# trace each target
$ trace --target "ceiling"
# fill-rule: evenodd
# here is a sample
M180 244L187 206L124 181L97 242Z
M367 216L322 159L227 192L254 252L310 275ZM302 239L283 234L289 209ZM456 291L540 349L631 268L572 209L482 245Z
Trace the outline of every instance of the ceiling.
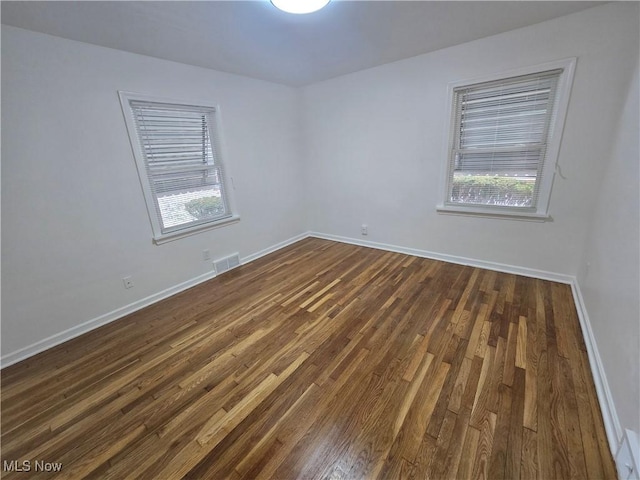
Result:
M606 2L570 1L356 1L334 0L323 10L309 15L292 15L279 11L267 0L249 1L168 1L2 2L2 23L88 43L294 86L302 86L349 73L537 23L588 8Z

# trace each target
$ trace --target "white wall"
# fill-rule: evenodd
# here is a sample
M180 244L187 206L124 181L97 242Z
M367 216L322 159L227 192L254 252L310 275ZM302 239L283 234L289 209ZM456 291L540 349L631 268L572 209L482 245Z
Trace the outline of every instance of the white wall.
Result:
M303 101L308 215L307 228L326 234L369 241L574 276L590 261L590 272L580 283L606 376L622 426L639 432L639 298L638 125L638 81L637 74L639 35L639 3L618 1L554 20L323 82L303 88ZM438 214L436 208L449 124L446 114L447 84L569 57L578 58L559 160L562 176L556 175L549 208L554 221L543 223ZM360 236L360 224L368 224L369 236Z
M588 235L589 241L582 260L584 266L579 281L609 385L615 400L617 413L623 426L640 432L640 357L640 308L639 304L640 288L640 235L639 231L640 205L639 185L640 180L638 135L640 131L639 113L640 109L638 63L628 91L625 106L618 125L618 131L611 153L602 159L607 166L605 174L601 177L599 194Z
M301 172L299 130L300 92L288 87L57 38L2 25L2 353L7 354L212 270L211 263L202 260L202 249L210 249L213 259L239 251L241 258L302 233L304 223L300 204ZM118 97L118 89L170 98L211 102L220 104L227 157L234 179L241 222L158 246L151 243L152 233ZM125 291L121 277L131 275L136 286Z
M602 176L623 97L620 92L626 87L632 67L628 60L637 57L638 4L609 4L532 26L334 79L307 87L303 91L307 153L306 172L308 188L308 228L327 234L364 239L359 230L362 223L368 224L370 241L572 275L577 272L589 218L596 201L591 193ZM568 57L579 57L559 160L565 179L556 176L550 207L553 222L542 223L438 214L437 209L439 182L446 157L443 153L443 144L448 134L449 120L446 116L448 83L535 65Z
M638 402L638 3L610 3L548 22L338 78L298 90L254 80L60 39L2 26L2 211L3 355L210 271L200 252L209 247L214 258L238 251L244 257L308 230L358 239L361 222L370 225L367 240L576 276L587 261L591 270L580 283L621 422L638 432ZM435 208L448 120L445 116L447 83L574 56L579 57L560 157L563 177L556 177L551 200L553 222L539 223L436 214ZM125 90L180 99L201 99L221 104L228 159L233 170L242 222L159 246L151 244L151 231L116 91ZM120 278L132 274L136 287L124 291ZM619 198L629 199L620 209Z

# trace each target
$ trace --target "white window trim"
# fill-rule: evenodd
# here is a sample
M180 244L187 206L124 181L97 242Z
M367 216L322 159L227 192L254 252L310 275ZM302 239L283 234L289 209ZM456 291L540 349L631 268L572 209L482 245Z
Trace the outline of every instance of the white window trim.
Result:
M533 221L550 221L549 208L552 187L557 166L562 137L571 91L577 58L572 57L534 66L522 68L463 81L459 81L448 84L447 91L447 104L446 117L449 124L449 130L443 145L443 159L439 191L439 202L436 207L437 213L526 220ZM517 207L506 207L471 205L453 205L447 204L449 173L449 160L454 140L454 90L461 87L543 72L556 69L562 69L558 82L555 104L555 120L551 133L542 170L539 186L539 195L535 211L518 211Z
M123 91L118 91L120 101L130 142L137 168L139 181L144 195L147 210L153 233L153 240L155 244L161 244L208 230L236 223L240 220L235 201L233 178L230 173L223 137L220 107L212 103L178 100ZM156 209L154 196L151 190L148 178L142 172L146 172L146 165L139 139L136 130L134 114L130 104L131 100L138 101L179 105L187 107L204 107L213 109L216 121L217 133L216 137L218 149L222 158L222 173L225 186L225 194L229 210L231 215L219 219L177 230L163 233Z

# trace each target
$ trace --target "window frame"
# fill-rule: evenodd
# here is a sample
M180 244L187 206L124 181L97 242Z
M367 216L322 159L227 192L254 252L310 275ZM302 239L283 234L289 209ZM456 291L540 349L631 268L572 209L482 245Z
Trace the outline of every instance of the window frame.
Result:
M436 209L438 213L539 221L550 221L549 208L551 194L571 91L577 58L572 57L559 60L462 81L450 82L447 87L447 104L446 117L449 126L443 148L444 162L441 171L438 202ZM456 118L455 113L455 90L462 88L528 75L538 74L559 69L563 70L559 75L552 115L553 123L550 129L547 146L538 183L538 196L536 206L530 210L525 210L521 207L452 203L448 201L451 159L455 145Z
M160 244L212 229L236 223L241 219L235 205L233 178L230 174L222 132L220 106L207 102L198 102L178 100L123 91L118 91L120 101L131 146L152 230L154 244ZM147 173L147 166L136 124L134 109L131 105L132 101L167 105L173 107L183 107L190 109L202 109L213 110L208 114L214 116L214 122L208 122L209 136L217 153L216 162L221 174L222 200L228 208L228 215L221 218L208 220L182 228L178 228L163 232L159 209L157 203L157 198L152 189L150 177Z

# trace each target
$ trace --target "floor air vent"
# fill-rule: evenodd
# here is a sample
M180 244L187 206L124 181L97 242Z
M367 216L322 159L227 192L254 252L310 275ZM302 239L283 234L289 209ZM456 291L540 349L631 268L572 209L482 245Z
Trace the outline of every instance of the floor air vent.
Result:
M236 253L227 257L214 261L214 267L217 275L227 271L232 269L240 265L239 254Z

